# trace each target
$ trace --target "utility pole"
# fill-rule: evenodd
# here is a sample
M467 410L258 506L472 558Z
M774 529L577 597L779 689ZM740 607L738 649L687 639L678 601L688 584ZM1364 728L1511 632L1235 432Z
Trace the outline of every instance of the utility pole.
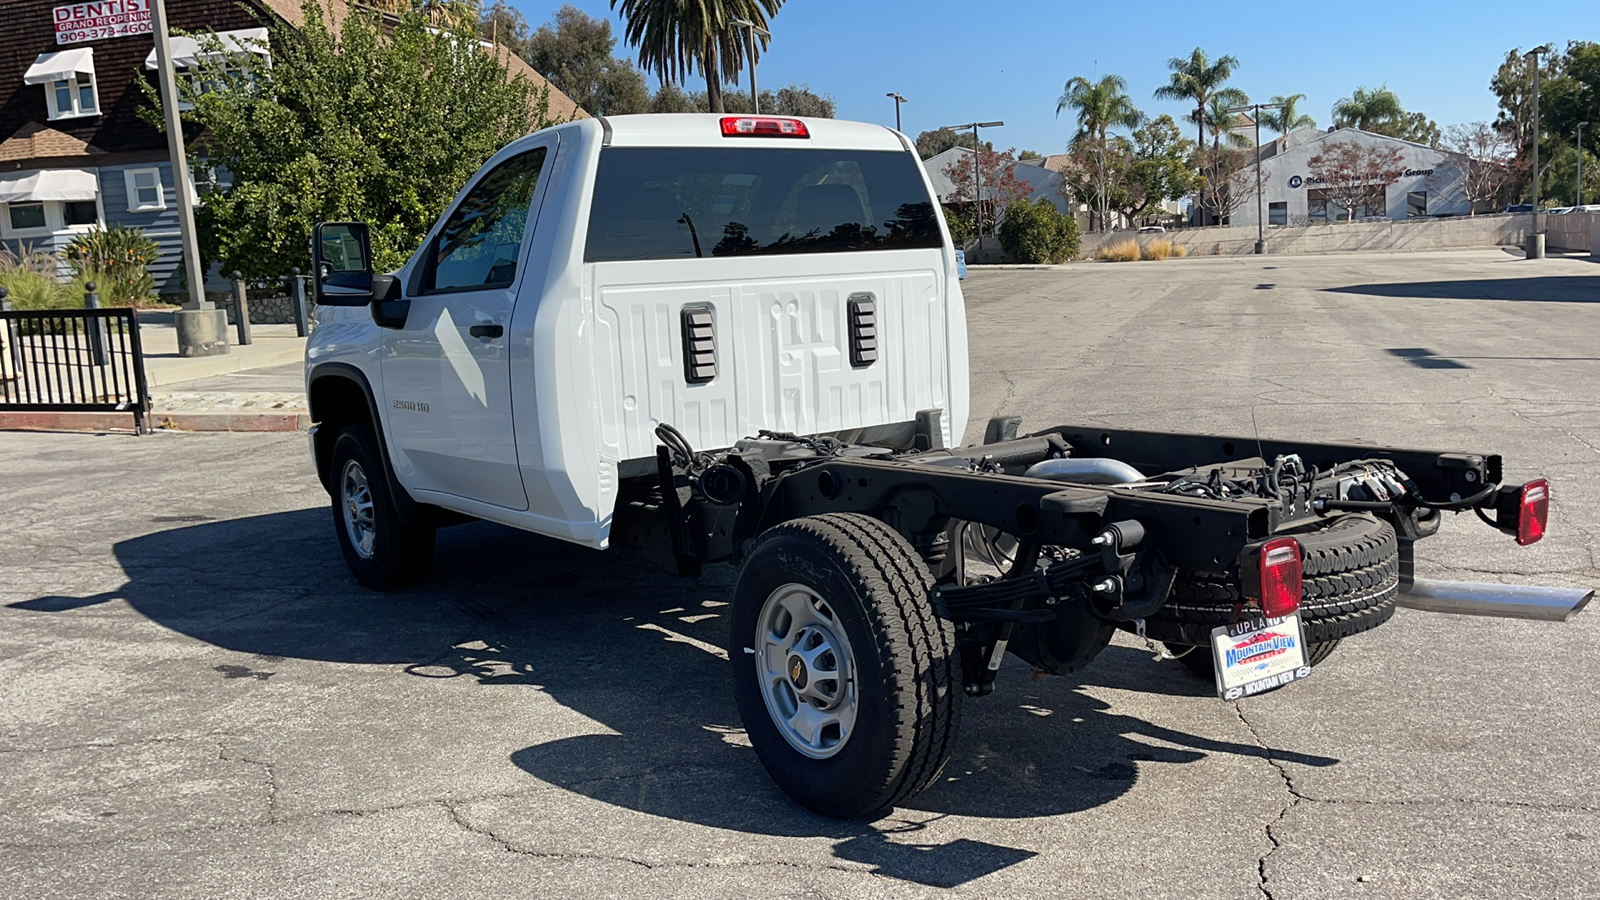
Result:
M957 131L971 128L974 136L973 158L974 180L974 204L975 234L981 250L984 236L981 213L981 183L979 165L981 158L981 143L978 129L988 127L1000 127L1004 125L1003 121L977 122L943 127L953 131Z
M169 28L164 0L151 0L158 78L176 197L183 264L189 299L174 315L179 354L184 358L228 354L226 312L216 308L204 296L204 273L199 259L190 182L178 104L179 100L171 58Z
M1259 255L1265 254L1262 175L1261 169L1260 114L1262 109L1281 109L1285 104L1256 104L1227 109L1227 114L1231 115L1241 113L1247 110L1251 110L1255 134L1255 161L1258 215L1258 239L1254 247L1254 254Z
M1582 160L1583 154L1582 134L1584 128L1590 124L1587 120L1577 123L1576 143L1577 147L1577 192L1575 205L1581 208L1583 204Z
M1532 230L1528 238L1525 257L1529 259L1542 259L1545 255L1545 240L1540 205L1539 143L1542 130L1539 110L1540 88L1540 55L1551 52L1552 46L1547 44L1529 51L1525 56L1533 61L1532 137Z
M886 96L895 101L896 131L902 131L901 120L901 104L908 101L903 96L896 92L889 92Z
M752 104L752 114L760 114L756 77L756 66L755 33L758 32L770 38L770 32L751 21L746 19L731 19L729 23L746 29L747 54L750 73L750 88Z

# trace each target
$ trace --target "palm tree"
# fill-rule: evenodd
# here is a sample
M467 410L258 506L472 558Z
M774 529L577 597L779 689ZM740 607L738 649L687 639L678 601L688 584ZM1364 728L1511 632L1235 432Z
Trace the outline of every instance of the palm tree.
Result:
M1219 148L1224 138L1232 148L1248 148L1252 141L1235 130L1240 123L1243 114L1232 110L1236 106L1250 103L1247 97L1240 92L1237 104L1218 94L1213 95L1204 108L1204 126L1211 131L1213 148Z
M1087 136L1104 142L1110 128L1114 126L1133 128L1141 124L1144 117L1134 106L1126 91L1127 83L1120 75L1109 74L1093 84L1081 75L1068 80L1058 101L1057 116L1065 109L1076 109L1076 119L1080 127L1072 143L1077 143Z
M1363 86L1358 86L1350 97L1339 100L1334 106L1332 111L1335 125L1339 127L1351 127L1366 131L1372 131L1379 126L1402 119L1404 111L1396 94L1384 84L1377 89L1369 90Z
M742 27L732 24L736 18L749 21L765 30L769 16L775 15L784 0L611 0L611 9L618 10L625 22L624 35L627 42L637 47L640 67L655 73L664 82L677 83L697 69L706 77L709 107L712 112L723 112L722 81L737 81L745 63L745 42ZM758 53L766 48L769 38L758 30Z
M1189 58L1176 57L1169 59L1168 66L1171 71L1170 83L1157 89L1154 94L1155 99L1194 102L1195 110L1188 115L1188 120L1197 124L1200 146L1205 145L1206 107L1213 97L1222 97L1225 106L1239 106L1248 103L1248 97L1239 89L1224 86L1240 62L1230 54L1211 61L1203 49L1196 47Z
M1261 114L1262 124L1283 135L1299 129L1316 127L1316 122L1310 115L1297 112L1297 104L1307 98L1303 92L1289 95L1276 95L1271 98L1271 103L1279 105L1277 110L1263 110Z

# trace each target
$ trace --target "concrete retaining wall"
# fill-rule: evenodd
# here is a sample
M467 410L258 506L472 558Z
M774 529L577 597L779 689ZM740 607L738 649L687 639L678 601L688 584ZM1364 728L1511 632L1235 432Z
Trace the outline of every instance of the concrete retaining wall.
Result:
M1522 245L1531 222L1529 214L1363 222L1271 227L1266 230L1266 252L1284 254L1305 254L1370 251L1408 251ZM1141 242L1164 238L1185 247L1191 256L1252 254L1258 231L1254 226L1223 226L1170 231L1164 234L1140 236ZM1083 256L1092 257L1100 246L1136 237L1133 232L1117 232L1083 237ZM1546 217L1551 222L1566 217Z
M1592 250L1595 246L1594 234L1600 227L1600 213L1545 216L1546 249L1582 252Z

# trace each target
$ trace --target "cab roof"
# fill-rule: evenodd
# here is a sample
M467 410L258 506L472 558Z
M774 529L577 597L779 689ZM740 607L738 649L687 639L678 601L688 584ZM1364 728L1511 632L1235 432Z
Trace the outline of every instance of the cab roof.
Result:
M823 118L772 116L763 115L755 118L774 118L795 119L805 124L809 137L802 138L788 137L723 136L721 125L722 118L750 118L743 114L642 114L604 117L581 124L599 127L605 134L603 140L606 146L625 147L747 147L751 146L899 151L910 152L910 146L903 136L883 125Z

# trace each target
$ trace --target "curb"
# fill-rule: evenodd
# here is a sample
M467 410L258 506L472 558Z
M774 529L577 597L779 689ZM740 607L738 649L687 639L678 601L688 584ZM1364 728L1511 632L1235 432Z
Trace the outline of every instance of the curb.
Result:
M157 411L150 415L152 427L158 430L193 432L251 432L255 433L308 431L311 423L308 413L165 413ZM70 412L16 412L0 414L0 430L19 431L112 432L131 432L135 430L134 416L130 413Z

